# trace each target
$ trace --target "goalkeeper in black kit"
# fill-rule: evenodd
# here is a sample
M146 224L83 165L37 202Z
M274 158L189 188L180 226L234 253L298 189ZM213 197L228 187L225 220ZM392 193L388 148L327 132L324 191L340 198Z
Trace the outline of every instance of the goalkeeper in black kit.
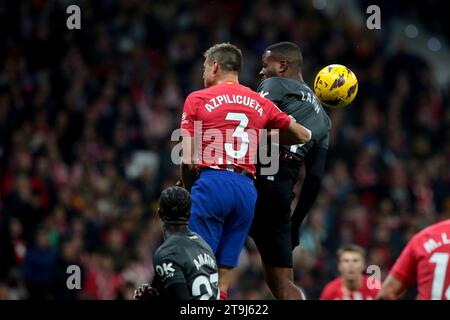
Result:
M314 93L303 80L301 71L303 59L299 47L293 43L287 42L281 42L267 48L262 57L262 68L260 74L263 80L258 89L259 94L273 102L283 111L312 132L312 139L306 144L289 146L280 145L280 169L275 175L259 175L256 182L258 196L253 223L250 233L261 255L266 280L273 295L278 299L304 299L304 293L293 283L293 266L292 251L299 243L299 229L305 217L312 206L319 192L322 179L324 175L326 157L329 141L329 131L331 127L331 121ZM306 174L297 205L291 216L291 204L294 197L293 189L298 179L301 164L305 165Z
M188 225L191 206L191 196L186 189L179 187L170 187L162 191L160 198L160 207L158 211L159 216L163 223L164 243L156 250L153 260L155 275L151 285L145 284L135 290L134 299L139 300L167 299L174 300L219 300L218 273L215 257L207 243L197 234L189 230Z

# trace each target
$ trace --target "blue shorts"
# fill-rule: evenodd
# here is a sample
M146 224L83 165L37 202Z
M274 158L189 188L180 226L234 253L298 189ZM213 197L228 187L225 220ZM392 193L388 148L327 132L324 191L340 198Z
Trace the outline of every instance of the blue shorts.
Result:
M236 173L224 170L202 170L199 177L194 184L191 190L192 200L192 205L191 216L189 224L190 229L198 234L208 243L215 254L218 265L224 267L235 267L252 223L257 196L257 192L252 179L246 176Z

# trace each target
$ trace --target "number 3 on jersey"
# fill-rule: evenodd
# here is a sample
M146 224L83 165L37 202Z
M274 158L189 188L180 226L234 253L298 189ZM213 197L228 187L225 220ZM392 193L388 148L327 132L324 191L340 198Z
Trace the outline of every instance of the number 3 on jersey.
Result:
M239 150L235 150L233 143L229 142L225 143L225 150L228 156L233 157L231 158L238 159L244 157L248 151L249 139L248 133L245 130L248 124L249 120L247 116L243 113L239 113L229 112L224 120L233 121L239 121L239 123L232 135L233 138L241 138L241 144Z

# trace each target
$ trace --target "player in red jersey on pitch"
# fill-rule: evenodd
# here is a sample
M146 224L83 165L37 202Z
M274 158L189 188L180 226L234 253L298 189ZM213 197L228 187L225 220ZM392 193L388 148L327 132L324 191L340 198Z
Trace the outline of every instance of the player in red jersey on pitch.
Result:
M189 225L190 229L200 235L210 246L215 255L219 269L219 284L222 299L226 298L233 268L237 265L239 255L244 245L253 217L257 194L254 184L255 166L260 129L280 129L280 141L289 144L305 143L311 139L311 131L296 123L280 110L269 100L239 83L238 79L242 63L242 53L236 46L225 43L215 45L206 51L204 65L204 82L206 89L193 92L186 98L181 121L183 153L181 164L181 175L183 184L192 194L192 213ZM200 147L194 143L201 139ZM207 281L202 288L208 289Z
M338 268L341 276L332 281L326 285L320 297L321 300L374 300L381 287L381 283L375 279L371 279L363 273L365 266L365 253L364 249L356 245L346 245L338 250Z
M417 299L422 300L450 300L450 218L441 222L431 225L413 236L394 265L384 283L378 297L380 299L399 299L408 288L415 283L417 283L418 294Z

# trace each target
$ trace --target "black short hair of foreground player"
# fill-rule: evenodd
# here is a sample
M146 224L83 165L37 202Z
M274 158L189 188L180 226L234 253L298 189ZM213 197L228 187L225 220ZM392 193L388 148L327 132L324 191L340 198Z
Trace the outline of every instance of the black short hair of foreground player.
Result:
M222 71L227 72L234 72L239 73L242 68L242 53L240 49L234 45L229 43L221 43L213 46L208 49L204 54L206 62L210 65L216 60Z
M190 213L192 202L190 193L186 189L177 186L173 186L165 189L161 192L159 203L160 207L159 208L158 213L160 217L165 223L176 224L186 224L190 217Z

